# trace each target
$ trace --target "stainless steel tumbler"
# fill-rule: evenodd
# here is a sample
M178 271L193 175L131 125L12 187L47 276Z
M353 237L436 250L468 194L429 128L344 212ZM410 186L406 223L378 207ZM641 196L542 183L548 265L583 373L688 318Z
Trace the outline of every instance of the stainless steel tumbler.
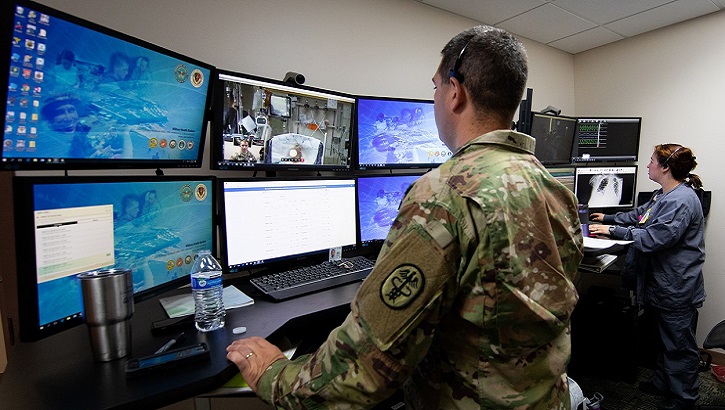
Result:
M130 353L131 347L131 318L134 312L133 289L132 275L130 270L122 269L110 269L85 272L78 275L81 285L83 300L85 320L88 328L94 360L100 361L109 361L124 357Z

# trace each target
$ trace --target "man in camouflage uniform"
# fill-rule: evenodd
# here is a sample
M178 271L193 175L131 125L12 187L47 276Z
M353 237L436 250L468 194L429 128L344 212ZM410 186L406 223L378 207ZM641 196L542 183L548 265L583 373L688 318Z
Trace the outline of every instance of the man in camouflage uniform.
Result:
M527 73L526 55L522 45L506 31L481 25L455 36L443 50L441 64L433 77L436 122L442 139L455 154L451 159L415 182L402 202L397 217L379 255L374 270L364 282L352 303L352 312L316 352L289 362L277 348L260 338L241 339L229 346L227 357L236 363L246 380L263 400L281 408L322 408L337 409L371 407L403 387L408 408L570 409L566 369L570 354L570 317L578 298L572 280L582 256L582 237L574 195L552 177L534 157L534 139L508 129L524 90Z

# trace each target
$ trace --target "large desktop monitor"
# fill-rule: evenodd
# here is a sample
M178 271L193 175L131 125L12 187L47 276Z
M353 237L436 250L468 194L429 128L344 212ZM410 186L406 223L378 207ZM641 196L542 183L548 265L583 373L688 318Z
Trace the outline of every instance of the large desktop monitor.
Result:
M636 198L636 188L637 166L604 167L593 166L591 167L577 167L575 178L575 194L579 203L588 205L589 209L625 209L634 207Z
M215 197L212 177L14 177L14 185L17 262L21 339L30 341L49 336L83 322L83 308L78 273L105 268L131 268L135 300L139 301L179 285L188 283L190 270L196 252L203 249L215 250Z
M380 97L361 97L357 99L356 129L357 141L357 168L361 170L398 168L402 169L431 168L436 167L450 158L453 154L440 139L434 116L433 101Z
M350 144L355 103L355 99L349 95L228 71L219 70L215 79L214 113L211 134L212 168L220 170L244 170L287 171L308 170L349 171L352 166Z
M557 115L552 115L540 113L533 113L531 117L530 126L530 135L536 139L535 155L543 165L567 164L571 163L573 145L574 145L577 120L576 118Z
M226 270L231 273L257 268L278 266L283 265L288 269L296 262L303 262L326 256L332 248L352 249L356 244L357 237L355 187L355 178L325 177L313 179L258 178L254 179L219 179L221 197L220 248Z
M370 174L357 176L357 197L358 215L360 230L360 246L380 245L387 236L389 230L398 213L399 206L410 185L418 179L421 175L393 174L374 175Z
M141 40L39 4L24 0L12 0L2 5L2 29L0 40L8 46L0 57L0 83L7 87L6 95L0 103L4 115L2 156L0 160L0 170L37 169L177 168L200 167L201 163L211 97L212 66Z
M573 162L618 162L622 161L633 162L638 161L638 152L640 139L641 117L578 117L577 130L572 158Z

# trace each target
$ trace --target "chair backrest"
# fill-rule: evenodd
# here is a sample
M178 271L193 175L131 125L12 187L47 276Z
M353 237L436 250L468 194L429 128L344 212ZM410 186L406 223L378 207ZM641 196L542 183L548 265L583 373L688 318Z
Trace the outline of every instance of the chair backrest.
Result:
M700 189L695 190L695 191L701 203L704 217L707 217L709 213L711 204L711 199L712 191L707 191ZM638 192L636 200L636 206L639 206L645 203L651 199L653 192Z
M703 347L707 349L718 348L725 348L725 319L712 328L708 334L703 342Z

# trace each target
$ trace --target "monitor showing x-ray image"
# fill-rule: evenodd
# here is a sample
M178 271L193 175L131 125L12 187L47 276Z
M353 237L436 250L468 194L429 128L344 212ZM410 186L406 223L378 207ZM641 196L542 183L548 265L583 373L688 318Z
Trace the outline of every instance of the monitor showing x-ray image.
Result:
M637 170L637 166L622 166L618 167L580 167L576 169L575 180L575 194L580 204L587 204L590 209L621 208L632 208L635 204L635 195Z

